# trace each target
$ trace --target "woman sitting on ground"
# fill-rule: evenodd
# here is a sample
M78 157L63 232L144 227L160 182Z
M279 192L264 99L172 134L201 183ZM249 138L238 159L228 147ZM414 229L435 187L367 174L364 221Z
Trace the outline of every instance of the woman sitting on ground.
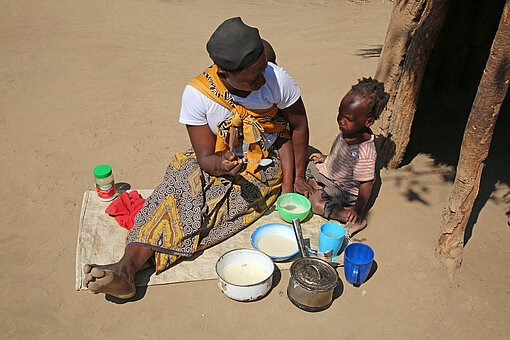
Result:
M138 271L153 266L159 274L182 256L188 257L237 233L260 217L274 202L281 192L296 191L307 196L315 191L305 180L305 166L309 132L305 110L298 87L294 81L281 67L267 61L263 43L257 29L245 25L239 17L226 20L214 32L207 44L207 50L214 63L188 84L183 92L180 122L186 125L193 149L173 155L163 181L154 191L135 218L135 227L129 231L124 256L116 263L108 265L86 264L84 286L95 293L105 293L121 298L129 298L135 294L134 277ZM270 165L262 167L255 163L266 157L273 161Z

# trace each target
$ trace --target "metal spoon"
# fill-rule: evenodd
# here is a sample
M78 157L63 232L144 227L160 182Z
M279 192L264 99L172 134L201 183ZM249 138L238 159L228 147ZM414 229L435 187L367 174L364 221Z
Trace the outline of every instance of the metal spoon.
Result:
M270 165L273 161L272 159L261 159L261 160L257 162L253 161L246 161L243 163L251 163L258 164L263 167Z
M294 232L295 235L297 240L298 246L298 248L303 258L307 258L310 257L310 252L308 251L312 249L305 246L300 222L301 221L297 218L292 221ZM333 268L337 268L343 266L343 263L341 264L329 261L327 261L323 259L323 261L324 261L330 264ZM314 254L318 251L313 251ZM331 254L328 256L332 256L332 252Z
M300 222L301 221L297 218L292 221L294 231L298 245L299 250L303 258L305 258L309 257L308 251L307 250L304 245L304 243L301 226Z

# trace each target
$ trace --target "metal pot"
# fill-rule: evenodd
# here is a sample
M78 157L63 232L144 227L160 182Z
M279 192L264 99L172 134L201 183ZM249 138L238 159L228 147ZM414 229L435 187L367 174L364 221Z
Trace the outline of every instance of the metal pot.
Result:
M331 304L333 300L333 293L339 281L338 273L332 265L321 259L309 257L304 245L299 219L295 219L293 222L294 229L298 243L299 249L303 257L292 263L290 270L290 275L289 284L287 290L287 295L290 301L299 308L310 312L320 311L328 308Z
M218 278L218 285L221 291L229 298L239 301L253 301L264 297L269 291L272 286L274 268L274 264L270 257L260 251L253 249L245 249L241 248L232 250L222 255L218 260L216 264L216 271ZM244 270L249 270L252 265L257 267L264 272L258 281L250 283L240 283L227 276L225 268L236 264L240 264ZM246 277L251 274L247 272L245 273L237 273Z

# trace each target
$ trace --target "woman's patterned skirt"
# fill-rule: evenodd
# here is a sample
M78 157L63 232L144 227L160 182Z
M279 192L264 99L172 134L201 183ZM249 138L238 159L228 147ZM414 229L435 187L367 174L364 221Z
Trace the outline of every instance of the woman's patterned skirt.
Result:
M147 247L155 251L156 272L159 273L166 269L181 256L188 257L194 253L224 240L242 230L260 217L276 200L281 191L282 171L279 159L275 151L269 153L274 162L261 170L263 182L246 172L238 176L212 176L201 170L193 150L175 154L168 167L163 181L146 200L144 205L135 218L133 227L128 234L126 243Z

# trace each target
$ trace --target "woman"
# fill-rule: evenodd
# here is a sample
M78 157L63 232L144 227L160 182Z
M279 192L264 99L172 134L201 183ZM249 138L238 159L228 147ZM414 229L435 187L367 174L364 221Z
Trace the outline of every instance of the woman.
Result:
M180 122L186 125L193 149L176 154L171 161L163 181L154 191L135 218L135 227L129 231L124 255L119 262L108 265L84 265L84 285L95 293L105 293L121 298L129 298L135 294L134 277L138 271L155 265L157 274L166 269L181 256L189 257L195 252L222 241L243 229L262 215L274 202L284 186L284 191L295 191L307 195L315 190L305 181L305 165L308 142L308 128L306 115L299 89L291 77L281 68L267 60L263 43L257 29L245 25L239 17L226 20L216 30L207 43L207 49L214 64L190 82L183 93ZM262 167L255 163L263 158L270 158L273 162L268 166Z

